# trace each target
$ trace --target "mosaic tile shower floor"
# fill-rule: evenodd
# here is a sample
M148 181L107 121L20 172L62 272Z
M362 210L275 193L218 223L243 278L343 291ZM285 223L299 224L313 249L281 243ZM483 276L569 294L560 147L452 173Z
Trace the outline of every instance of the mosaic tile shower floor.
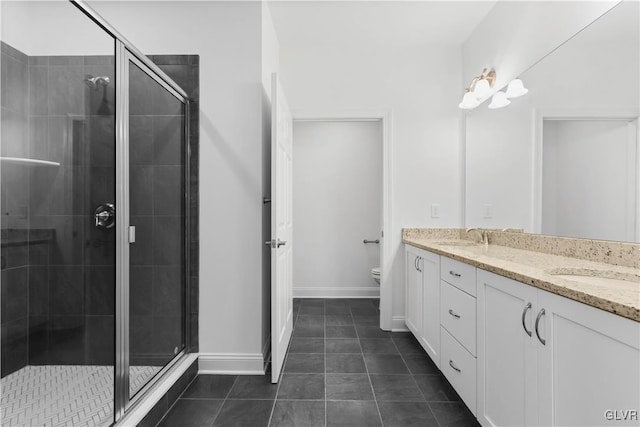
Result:
M112 423L113 413L113 399L114 379L112 366L64 366L46 365L44 366L28 366L3 378L0 382L1 391L0 412L0 425L5 426L25 427L40 426L107 426ZM148 366L131 367L130 382L130 391L138 390L153 376L159 371L162 367Z

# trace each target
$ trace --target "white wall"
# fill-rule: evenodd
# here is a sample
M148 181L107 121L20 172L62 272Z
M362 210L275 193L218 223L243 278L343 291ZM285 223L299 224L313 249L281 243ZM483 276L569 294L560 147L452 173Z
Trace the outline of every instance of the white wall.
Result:
M199 341L201 356L201 369L223 369L256 370L262 367L263 323L263 287L262 264L264 245L262 239L263 153L262 18L262 5L258 2L189 2L169 1L147 2L92 2L91 5L143 52L149 54L200 54L200 270Z
M414 226L423 227L456 227L461 225L460 112L457 106L461 75L461 59L459 46L415 46L400 48L387 48L367 46L341 49L308 47L302 48L281 47L281 71L284 87L295 116L301 113L336 114L370 110L392 111L393 117L391 142L392 156L392 232L385 236L385 243L391 245L393 256L392 278L393 288L392 316L404 316L404 256L401 243L401 228ZM430 206L433 202L441 205L441 219L430 219ZM403 320L398 320L397 327L404 326Z
M9 1L3 0L0 5L2 13L2 40L17 49L30 56L47 55L114 55L113 39L89 19L76 7L68 1L62 0L32 1Z
M483 68L494 68L497 74L496 89L503 87L512 79L518 76L550 52L617 4L619 0L611 1L499 1L467 39L463 45L463 87L467 86L473 77L479 75Z
M380 266L380 246L376 244L363 244L364 239L372 240L379 239L381 227L382 158L382 142L381 123L374 121L294 121L293 134L293 208L295 249L293 259L293 275L294 297L379 297L379 288L371 276L371 269Z
M468 113L466 120L466 225L492 228L513 227L534 231L534 183L535 111L555 109L591 112L637 111L639 104L640 50L638 32L638 2L624 2L521 76L529 91L527 95L513 100L511 106L498 110L488 110L485 104ZM631 24L631 31L615 34L616 23ZM483 207L486 203L492 206L493 218L484 218Z

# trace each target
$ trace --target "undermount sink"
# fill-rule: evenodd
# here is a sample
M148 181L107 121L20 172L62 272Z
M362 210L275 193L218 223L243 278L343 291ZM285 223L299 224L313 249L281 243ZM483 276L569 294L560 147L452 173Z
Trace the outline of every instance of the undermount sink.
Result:
M556 277L568 280L575 281L587 284L617 287L623 286L626 287L633 285L640 286L640 275L635 274L600 270L595 270L579 268L561 268L547 271L550 274Z
M441 241L435 242L433 243L439 245L454 246L475 246L480 245L477 243L472 241L464 240L448 240L446 241Z

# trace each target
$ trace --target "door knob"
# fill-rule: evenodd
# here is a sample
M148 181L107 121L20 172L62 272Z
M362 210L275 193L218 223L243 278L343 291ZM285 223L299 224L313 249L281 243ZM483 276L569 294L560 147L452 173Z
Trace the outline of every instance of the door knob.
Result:
M272 248L279 248L279 247L284 245L288 242L284 241L282 241L278 239L272 239L274 240L267 241L264 243Z

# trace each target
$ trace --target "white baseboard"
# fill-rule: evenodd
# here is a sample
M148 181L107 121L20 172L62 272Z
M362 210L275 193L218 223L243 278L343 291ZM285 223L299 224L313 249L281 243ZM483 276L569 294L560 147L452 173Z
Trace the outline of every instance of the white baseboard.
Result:
M293 286L293 297L296 298L380 298L380 286L360 287L355 286L351 287L344 286L336 287L299 287Z
M405 316L393 316L392 318L391 327L391 331L394 332L405 332L409 331L405 323Z
M240 354L232 353L223 353L219 354L213 353L200 353L198 363L198 374L218 374L241 375L264 375L265 371L265 366L262 353L244 353Z

